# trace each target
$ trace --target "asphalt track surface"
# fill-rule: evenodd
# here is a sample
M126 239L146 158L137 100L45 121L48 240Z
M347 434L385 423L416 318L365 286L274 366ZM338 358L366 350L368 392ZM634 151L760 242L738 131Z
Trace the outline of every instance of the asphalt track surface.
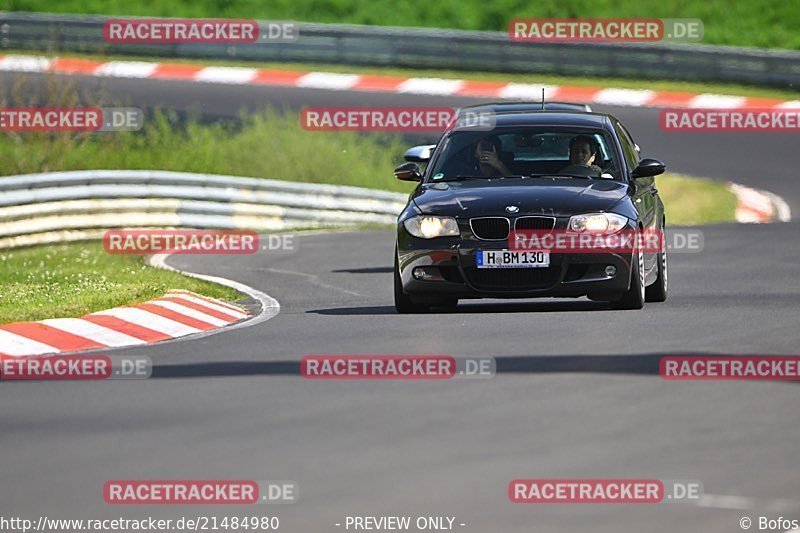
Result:
M760 226L722 225L704 228L705 248L701 253L671 255L670 300L635 311L615 311L587 300L468 301L454 312L400 317L393 312L391 283L392 233L384 231L301 234L296 251L237 257L171 257L171 266L234 279L266 292L281 302L281 313L265 323L199 339L114 352L152 356L155 378L146 381L86 383L4 383L0 388L2 431L0 435L0 516L68 518L277 514L285 532L337 532L347 515L454 515L460 531L737 532L741 516L800 519L800 467L798 461L800 385L788 383L664 382L657 373L659 356L686 354L797 354L800 332L798 316L800 227L792 223ZM800 213L796 171L796 135L685 135L659 132L657 110L597 107L617 114L630 128L646 156L663 158L673 170L737 181L777 192ZM200 107L206 117L227 117L271 103L290 105L434 105L467 102L459 99L128 80L103 80L105 86L139 106ZM278 479L298 482L300 499L293 505L213 508L161 506L113 507L102 502L101 486L109 479ZM497 357L498 375L492 379L433 382L320 382L298 376L301 356L322 353L442 354ZM507 483L515 478L643 478L700 480L709 496L702 504L614 505L513 505L506 498Z

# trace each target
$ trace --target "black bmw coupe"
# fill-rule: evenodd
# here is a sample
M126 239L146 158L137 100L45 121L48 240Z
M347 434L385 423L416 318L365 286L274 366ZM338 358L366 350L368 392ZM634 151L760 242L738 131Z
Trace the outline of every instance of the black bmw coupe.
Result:
M583 297L610 302L614 308L641 309L645 301L660 302L667 297L667 255L663 237L657 247L636 245L629 248L595 249L590 253L570 247L537 247L521 250L514 247L515 237L529 230L534 236L552 236L553 241L626 235L664 234L665 211L653 178L666 170L663 162L640 158L638 147L622 123L613 116L579 110L536 110L518 105L491 104L493 119L491 130L451 126L435 146L414 147L406 153L407 162L394 170L398 180L419 181L398 219L394 274L394 304L399 313L423 313L434 307L455 307L460 299L487 298ZM427 162L424 173L415 163Z

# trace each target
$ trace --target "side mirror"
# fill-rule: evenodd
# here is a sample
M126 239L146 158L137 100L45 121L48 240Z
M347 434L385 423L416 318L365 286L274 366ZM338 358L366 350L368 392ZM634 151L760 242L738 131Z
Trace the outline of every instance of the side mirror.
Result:
M404 153L404 160L411 162L420 163L429 161L436 145L419 145L411 148Z
M418 166L414 163L405 163L405 164L398 166L394 171L395 178L399 180L406 181L421 181L422 175Z
M642 159L632 173L633 179L644 177L654 176L662 174L665 172L665 164L660 161L653 159Z

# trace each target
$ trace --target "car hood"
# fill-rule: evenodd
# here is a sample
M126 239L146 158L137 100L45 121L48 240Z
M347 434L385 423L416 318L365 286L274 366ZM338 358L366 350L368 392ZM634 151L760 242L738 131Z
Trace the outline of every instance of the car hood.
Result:
M470 180L427 184L419 188L412 200L422 213L462 217L509 215L506 206L515 206L520 209L513 215L534 214L544 214L554 216L566 216L574 214L608 210L628 193L628 185L617 181L601 180L544 178L496 178L483 180Z

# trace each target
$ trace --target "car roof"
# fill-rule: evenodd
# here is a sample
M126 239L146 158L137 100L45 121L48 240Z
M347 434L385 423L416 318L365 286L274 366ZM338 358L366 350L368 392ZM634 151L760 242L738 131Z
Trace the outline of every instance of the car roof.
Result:
M539 102L496 102L477 104L460 108L463 110L477 111L486 110L496 113L500 113L526 111L532 112L537 111L570 110L586 112L591 112L592 110L588 104L584 104L564 102L545 102L544 107L540 100Z
M591 128L608 130L612 130L612 122L617 120L612 116L607 114L571 111L543 111L531 112L521 111L523 112L496 113L493 118L495 128L519 126L567 126ZM468 131L473 128L457 128L458 131ZM454 122L449 129L452 131L456 124Z

